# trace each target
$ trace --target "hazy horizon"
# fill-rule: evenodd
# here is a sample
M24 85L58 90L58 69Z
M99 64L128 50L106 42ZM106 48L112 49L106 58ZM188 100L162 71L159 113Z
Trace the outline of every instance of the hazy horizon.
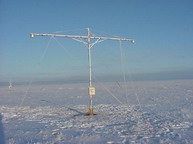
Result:
M68 77L61 77L62 76L55 78L56 77L44 78L46 77L39 78L35 77L25 78L11 78L12 84L15 85L28 85L29 83L37 85L38 84L63 84L82 83L88 83L88 76L77 76L66 78ZM164 72L162 73L154 73L138 74L126 75L126 79L124 79L128 82L141 81L141 82L146 81L161 81L180 80L193 80L193 72L186 72L186 73L185 77L181 72L175 72L177 73L171 72ZM93 78L93 82L95 83L106 82L124 82L124 80L123 76L119 75L109 76L110 75L106 75L102 76L98 76ZM9 84L10 78L3 80L0 81L0 86L6 86Z

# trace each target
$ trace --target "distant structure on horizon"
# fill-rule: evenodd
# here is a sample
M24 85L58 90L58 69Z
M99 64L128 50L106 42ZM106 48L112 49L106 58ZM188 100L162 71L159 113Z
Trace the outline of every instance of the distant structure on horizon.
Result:
M10 91L12 88L12 82L10 78L9 85L8 89L9 88Z

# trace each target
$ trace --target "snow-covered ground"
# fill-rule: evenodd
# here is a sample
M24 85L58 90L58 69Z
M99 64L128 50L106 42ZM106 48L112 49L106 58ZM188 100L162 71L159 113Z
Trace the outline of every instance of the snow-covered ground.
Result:
M5 141L8 144L24 144L28 143L33 144L75 144L79 143L84 144L97 143L119 143L132 143L149 143L153 144L158 143L166 143L185 144L193 143L193 80L179 80L175 81L129 82L126 85L120 82L102 83L96 83L96 96L94 96L94 110L96 115L92 116L86 116L88 105L87 84L40 85L32 85L28 90L28 86L15 86L10 90L6 87L0 87L0 110L2 117L0 128L0 132L1 142Z

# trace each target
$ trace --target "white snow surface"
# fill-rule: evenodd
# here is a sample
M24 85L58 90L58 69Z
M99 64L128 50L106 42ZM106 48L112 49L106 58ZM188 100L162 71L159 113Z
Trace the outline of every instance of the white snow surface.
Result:
M174 80L176 81L127 82L126 86L122 83L115 82L100 84L95 84L96 90L96 96L93 97L94 101L94 109L95 115L89 117L87 114L88 105L87 84L73 84L51 85L32 85L28 90L28 86L15 85L10 91L7 87L0 87L0 112L2 116L1 125L1 141L7 144L79 144L77 143L84 144L125 144L129 143L133 144L142 143L152 144L159 143L165 143L186 144L193 143L193 80ZM112 94L123 103L120 104L111 94Z

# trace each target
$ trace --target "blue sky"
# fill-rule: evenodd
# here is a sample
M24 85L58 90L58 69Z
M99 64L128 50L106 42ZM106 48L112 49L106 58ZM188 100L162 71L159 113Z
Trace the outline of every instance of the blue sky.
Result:
M136 44L122 43L126 74L133 76L133 79L137 79L141 80L148 79L189 79L193 78L193 0L118 0L81 0L77 1L73 0L43 0L39 1L35 0L0 0L0 29L1 33L0 40L0 77L1 81L8 81L10 77L16 81L23 81L30 80L31 77L36 77L37 80L60 80L64 79L69 80L83 79L88 75L87 64L87 48L82 44L72 40L63 38L50 39L49 37L37 37L33 39L29 39L29 33L48 33L64 31L62 34L75 34L82 35L86 34L85 28L89 27L94 34L98 36L106 36L111 37L115 35L121 37L136 39ZM94 76L101 78L112 79L120 76L122 72L119 42L111 41L105 41L92 47L93 69ZM43 51L47 48L45 55Z

